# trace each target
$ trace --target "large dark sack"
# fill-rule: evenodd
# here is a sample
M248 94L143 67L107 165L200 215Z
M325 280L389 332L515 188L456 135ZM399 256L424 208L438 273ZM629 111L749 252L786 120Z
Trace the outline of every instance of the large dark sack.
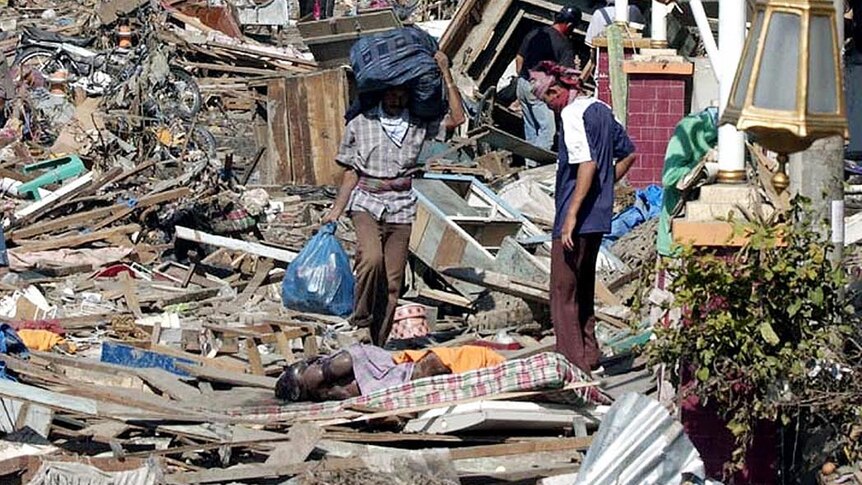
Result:
M382 92L387 88L405 85L410 91L410 114L423 119L438 119L444 115L446 109L442 77L434 57L438 49L437 42L426 32L413 26L401 28L375 35L360 38L351 48L350 61L356 80L356 85L359 96L349 110L347 116L348 120L379 103Z

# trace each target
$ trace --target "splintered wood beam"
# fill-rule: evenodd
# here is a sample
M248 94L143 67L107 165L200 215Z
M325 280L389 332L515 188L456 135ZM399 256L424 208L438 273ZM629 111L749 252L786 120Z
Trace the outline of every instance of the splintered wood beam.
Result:
M29 225L6 234L7 239L18 240L25 239L51 232L84 226L102 218L111 216L127 209L128 204L116 204L109 207L96 209ZM192 193L189 188L185 187L142 198L136 202L135 208L144 208L188 196Z
M550 298L549 285L520 279L505 274L474 268L465 268L448 268L441 272L445 275L455 279L482 286L488 289L539 303L550 304ZM595 283L595 295L603 304L611 306L622 305L621 300L605 286L603 282L597 279Z
M177 238L209 245L247 253L283 262L290 263L295 259L297 253L290 251L258 243L249 242L210 234L181 226L176 226L176 232Z
M313 469L318 472L366 468L366 461L362 458L337 458L296 464L280 465L253 465L240 468L224 469L212 469L200 472L185 472L169 474L164 477L165 483L171 485L179 485L249 480L271 477L282 477L300 474ZM532 453L564 451L580 451L588 449L592 442L592 437L578 438L554 438L545 440L506 444L448 449L449 458L454 461L461 460L518 455Z
M17 241L20 246L13 250L17 252L34 252L59 249L64 248L72 248L97 241L105 240L134 233L140 231L141 227L135 223L114 228L106 229L86 234L70 236L41 241Z
M268 376L247 374L240 372L235 372L203 366L194 366L182 364L177 364L177 367L193 376L203 380L240 386L270 389L274 391L277 379Z

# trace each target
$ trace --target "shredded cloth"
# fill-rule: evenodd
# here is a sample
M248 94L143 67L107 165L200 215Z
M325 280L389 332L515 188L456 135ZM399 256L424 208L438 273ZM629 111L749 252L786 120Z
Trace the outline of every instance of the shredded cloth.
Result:
M362 395L370 394L379 390L402 385L410 380L414 367L413 363L396 363L390 353L376 346L359 344L355 344L345 349L351 356L354 374L357 384Z
M430 352L435 354L445 366L449 368L453 373L461 373L502 364L506 359L489 348L477 346L463 346L459 347L444 347L421 350L408 350L395 353L392 357L396 363L418 362Z

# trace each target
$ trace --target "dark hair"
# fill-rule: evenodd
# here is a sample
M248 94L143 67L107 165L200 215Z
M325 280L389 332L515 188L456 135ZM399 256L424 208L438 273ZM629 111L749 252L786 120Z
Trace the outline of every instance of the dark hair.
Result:
M285 367L283 372L276 383L275 392L276 397L280 399L295 402L307 400L307 391L302 384L302 375L309 365L304 361L299 361Z
M560 23L575 24L581 21L581 11L579 8L572 6L564 6L555 14L554 21L556 23Z

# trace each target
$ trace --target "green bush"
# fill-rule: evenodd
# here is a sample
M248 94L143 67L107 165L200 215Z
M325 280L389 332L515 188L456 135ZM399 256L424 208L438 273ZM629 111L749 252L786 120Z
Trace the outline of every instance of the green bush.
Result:
M711 251L681 248L680 256L669 269L673 275L674 307L682 312L679 321L656 329L656 337L648 349L652 362L667 364L679 381L679 370L684 367L694 378L682 391L696 394L703 405L712 404L726 420L737 444L729 469L741 466L756 423L761 420L776 421L785 425L803 416L818 416L834 425L841 449L851 455L859 444L850 439L854 423L858 423L860 407L858 376L851 375L853 365L858 365L858 329L850 307L844 307L844 280L840 268L833 268L829 258L832 248L826 231L820 230L802 201L794 201L783 222L763 221L735 223L735 234L748 236L748 243L737 252L721 256Z

